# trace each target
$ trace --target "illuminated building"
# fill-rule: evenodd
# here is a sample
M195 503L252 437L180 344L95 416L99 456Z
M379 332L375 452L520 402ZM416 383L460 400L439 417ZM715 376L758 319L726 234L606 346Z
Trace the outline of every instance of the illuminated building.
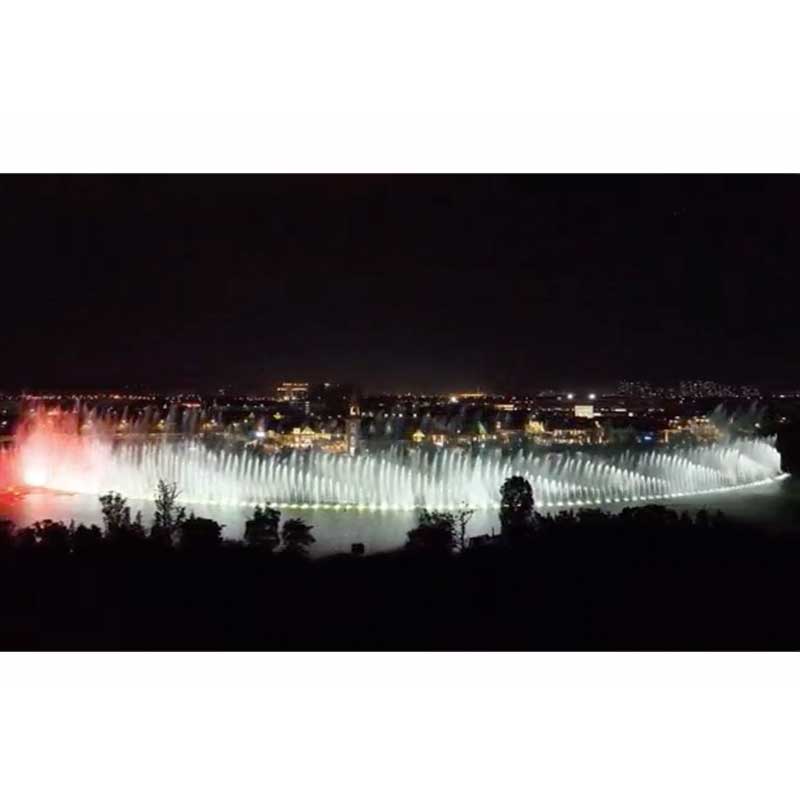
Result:
M314 430L308 426L293 428L289 433L279 433L273 430L266 431L261 437L256 432L256 440L259 446L267 452L275 452L281 449L286 448L305 450L316 450L332 453L342 453L345 448L345 443L341 434L335 434L330 432Z
M455 402L465 400L475 400L485 398L487 395L479 390L472 392L464 392L454 393L451 397L451 401Z
M580 418L585 418L590 419L594 418L595 414L594 409L594 405L590 404L583 404L579 405L574 405L574 416Z
M276 388L276 396L279 401L291 403L304 402L308 399L309 387L309 383L287 382L283 382Z
M603 442L603 431L596 422L585 417L576 417L568 422L556 423L552 426L548 425L546 432L535 437L535 442L543 444L598 444Z
M545 432L544 424L540 420L531 419L526 424L525 428L525 432L530 435L541 434Z
M358 406L353 404L350 409L350 415L345 424L345 430L346 448L348 453L353 456L357 453L360 445L360 431L361 425L360 412Z

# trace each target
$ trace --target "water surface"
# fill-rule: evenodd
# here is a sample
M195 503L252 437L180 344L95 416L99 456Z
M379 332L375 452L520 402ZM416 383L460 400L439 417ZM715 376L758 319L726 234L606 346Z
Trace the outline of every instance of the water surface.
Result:
M405 533L415 525L415 511L370 511L297 508L282 510L282 519L297 515L314 526L313 533L317 540L312 553L319 555L348 551L353 543L363 543L369 552L393 549L405 543ZM732 518L761 526L768 532L785 533L800 529L800 478L791 478L765 485L729 492L670 500L666 505L679 511L720 510ZM42 491L29 493L15 498L0 495L0 517L11 519L20 526L47 518L89 524L101 524L100 505L96 497L82 494L59 494ZM224 536L238 539L243 535L245 522L251 512L247 507L192 504L188 508L199 516L209 517L225 525ZM469 524L468 535L487 533L500 528L496 511L477 511ZM152 522L153 503L133 501L131 505L134 512L141 511L146 525ZM618 511L624 506L616 505L607 508Z

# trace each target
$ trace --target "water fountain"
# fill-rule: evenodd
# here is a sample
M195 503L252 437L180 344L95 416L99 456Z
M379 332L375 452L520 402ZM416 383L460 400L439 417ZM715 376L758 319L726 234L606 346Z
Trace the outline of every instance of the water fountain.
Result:
M356 455L293 451L289 454L262 454L250 448L210 447L194 437L170 439L141 435L115 440L103 420L97 416L37 410L32 412L15 448L2 454L0 472L15 476L19 483L58 491L97 495L113 489L132 499L151 499L159 478L177 482L187 503L248 506L259 502L297 508L404 510L420 507L448 509L465 502L478 509L497 508L502 480L512 475L523 475L531 482L539 509L618 504L637 504L736 489L766 483L782 476L774 438L730 435L713 444L634 450L605 449L589 453L524 451L509 454L493 448L470 452L449 448L408 449L401 445Z

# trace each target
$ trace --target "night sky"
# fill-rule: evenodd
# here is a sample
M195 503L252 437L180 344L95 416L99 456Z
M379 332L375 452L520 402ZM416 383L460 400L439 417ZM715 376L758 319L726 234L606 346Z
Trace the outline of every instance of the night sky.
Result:
M0 390L133 388L265 391L277 380L354 380L367 390L450 391L460 389L606 388L627 377L666 382L687 378L800 385L798 299L800 179L790 176L129 176L5 176L0 184L0 254L3 306Z

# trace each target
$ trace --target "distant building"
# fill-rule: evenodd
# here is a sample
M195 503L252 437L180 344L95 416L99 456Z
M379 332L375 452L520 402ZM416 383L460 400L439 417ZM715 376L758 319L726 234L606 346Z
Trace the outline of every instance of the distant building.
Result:
M525 433L530 435L539 434L543 434L545 430L544 424L540 420L532 418L528 420L525 426Z
M595 414L594 405L590 404L583 404L579 405L574 405L574 416L580 418L594 419Z
M303 403L308 400L309 390L309 384L298 382L284 382L277 386L276 393L277 399L282 402L295 403Z
M333 433L329 431L316 430L307 425L294 427L288 432L279 432L270 429L264 432L262 437L256 432L256 444L267 452L276 452L282 448L301 449L299 450L313 449L329 453L342 453L345 449L345 441L341 433Z
M598 423L585 417L577 416L570 420L557 421L547 425L545 435L535 436L535 441L544 444L598 444L603 442L603 432Z
M452 402L455 402L467 400L479 400L485 398L487 394L479 390L454 393L450 398Z
M627 380L619 383L617 390L618 395L625 397L648 398L654 396L657 392L649 382L645 381L633 381Z

